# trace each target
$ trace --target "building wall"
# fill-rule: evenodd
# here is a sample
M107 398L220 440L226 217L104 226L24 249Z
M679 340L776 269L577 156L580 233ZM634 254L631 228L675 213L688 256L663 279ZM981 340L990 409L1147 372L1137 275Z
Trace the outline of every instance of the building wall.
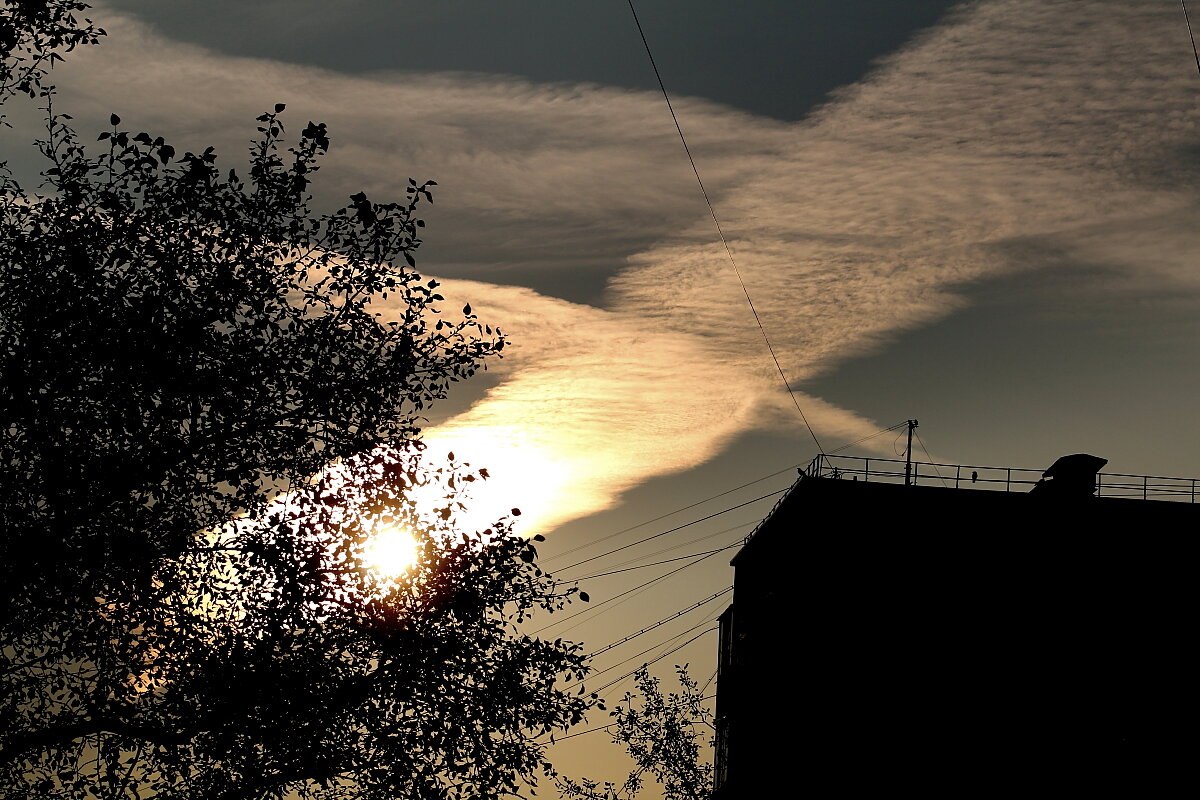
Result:
M902 789L940 796L970 796L990 788L1024 794L1131 786L1142 796L1150 783L1178 776L1194 786L1200 718L1196 687L1197 535L1200 505L1088 497L1056 502L1022 494L805 478L735 557L734 604L723 620L717 712L722 721L718 800L766 797L819 786L818 797L848 797Z

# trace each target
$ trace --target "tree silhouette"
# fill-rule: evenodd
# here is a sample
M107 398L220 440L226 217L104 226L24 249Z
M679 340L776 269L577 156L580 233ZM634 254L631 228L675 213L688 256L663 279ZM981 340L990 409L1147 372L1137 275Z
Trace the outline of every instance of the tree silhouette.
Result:
M95 44L105 31L97 27L88 19L79 19L76 14L89 8L89 4L76 0L6 0L0 15L0 102L13 94L22 93L35 97L42 80L55 62L62 59L60 51L70 51L80 45Z
M635 672L636 692L627 693L611 714L614 720L609 729L613 742L624 747L636 767L621 784L590 779L575 779L559 775L550 769L551 776L564 798L571 800L633 800L644 786L647 773L658 783L666 800L709 800L713 789L713 766L704 757L705 752L711 752L712 737L715 730L711 713L704 705L705 697L684 666L675 666L681 691L664 694L659 680L644 667Z
M437 284L412 270L432 182L410 182L404 202L376 203L359 193L332 215L313 213L307 189L331 140L324 124L311 123L286 147L281 104L260 116L246 176L219 170L213 149L180 155L161 137L124 130L115 114L91 155L41 84L52 55L103 33L72 18L82 2L9 3L0 22L3 98L23 91L45 101L47 135L37 145L47 160L41 193L28 192L6 172L0 175L0 654L0 794L6 797L339 798L509 796L544 765L538 735L576 723L596 699L557 691L556 679L579 680L587 670L578 644L524 637L515 628L532 609L557 609L572 598L536 567L533 545L511 534L511 517L484 531L458 530L459 491L488 474L452 459L434 470L423 458L418 431L424 409L503 350L504 337L469 311L453 321L440 314ZM366 566L365 542L403 527L417 539L417 562L400 576L386 577Z

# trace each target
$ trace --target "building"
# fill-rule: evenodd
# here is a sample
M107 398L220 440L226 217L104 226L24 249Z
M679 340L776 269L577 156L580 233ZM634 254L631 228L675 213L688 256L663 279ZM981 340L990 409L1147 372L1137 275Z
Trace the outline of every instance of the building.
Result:
M736 554L734 600L721 619L717 698L718 729L715 800L737 800L803 794L818 797L873 797L899 791L937 797L1036 796L1174 797L1194 792L1200 776L1200 659L1196 658L1200 515L1196 481L1102 474L1066 459L1059 473L915 463L907 475L902 461L822 457L809 468Z

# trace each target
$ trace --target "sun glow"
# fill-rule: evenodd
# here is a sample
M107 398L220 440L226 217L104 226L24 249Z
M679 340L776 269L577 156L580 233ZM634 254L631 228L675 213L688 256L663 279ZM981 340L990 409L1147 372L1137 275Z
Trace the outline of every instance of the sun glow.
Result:
M586 498L566 495L567 488L577 480L577 468L571 456L543 439L540 431L530 431L521 425L477 424L462 417L427 433L424 438L430 454L453 453L456 461L472 470L484 468L488 479L459 483L460 497L466 508L456 511L455 526L464 531L483 531L493 526L497 520L510 515L512 508L520 509L519 526L514 527L514 533L525 537L544 532L560 515L559 504L570 509L577 500L586 503Z
M391 578L400 576L410 569L417 561L417 541L408 529L397 526L388 526L375 531L367 541L364 551L365 564L372 570L381 576Z

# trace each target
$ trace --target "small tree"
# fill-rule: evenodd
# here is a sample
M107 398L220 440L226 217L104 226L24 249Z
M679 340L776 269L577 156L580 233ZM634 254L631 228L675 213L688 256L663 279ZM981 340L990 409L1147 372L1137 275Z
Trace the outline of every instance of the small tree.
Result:
M0 175L0 611L0 794L6 797L483 797L510 796L542 763L535 735L576 723L595 699L558 692L556 678L579 679L586 670L578 646L523 637L513 627L531 609L559 607L568 600L534 564L536 552L501 520L489 531L457 530L458 489L487 475L454 461L435 471L421 460L419 427L424 409L502 350L505 339L466 308L457 320L442 316L437 285L412 270L432 184L410 181L405 202L376 204L360 193L332 215L311 212L307 188L330 141L325 125L309 122L290 148L283 143L282 104L261 116L246 176L219 170L213 149L180 155L161 137L124 130L115 114L92 156L39 84L50 54L100 34L69 17L82 2L8 3L2 25L5 93L33 90L46 104L44 193L28 192L7 174ZM415 564L401 577L383 578L364 563L368 537L402 524L419 540ZM420 505L417 489L442 501Z
M647 773L661 786L663 795L668 800L709 800L713 789L713 766L703 755L710 752L715 728L712 712L704 705L705 697L684 666L675 666L681 691L664 695L658 678L651 676L646 666L635 673L636 692L626 694L618 707L611 712L614 721L610 729L613 742L624 747L636 766L622 784L586 779L572 779L550 772L562 795L575 800L632 800L643 787Z

